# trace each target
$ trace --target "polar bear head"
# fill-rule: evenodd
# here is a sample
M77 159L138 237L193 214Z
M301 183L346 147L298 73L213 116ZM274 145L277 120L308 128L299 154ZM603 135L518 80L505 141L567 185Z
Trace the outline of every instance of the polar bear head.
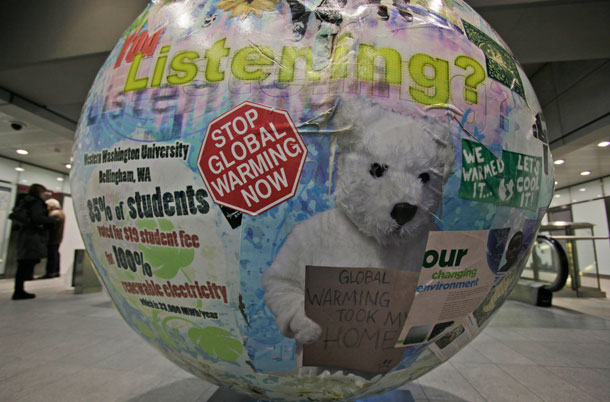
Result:
M443 186L452 171L455 152L451 143L448 124L429 117L417 119L384 109L380 106L364 100L343 100L337 107L333 120L338 132L337 181L335 193L336 204L363 233L376 239L381 245L399 247L415 237L426 235L434 226L434 217L441 200Z

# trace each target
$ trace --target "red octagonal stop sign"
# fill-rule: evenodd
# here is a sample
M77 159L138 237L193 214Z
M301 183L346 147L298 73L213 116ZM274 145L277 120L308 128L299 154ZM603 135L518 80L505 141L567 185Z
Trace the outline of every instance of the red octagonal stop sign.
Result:
M306 157L307 150L287 111L246 101L213 120L208 126L198 158L198 168L208 190L215 203L252 215L257 215L290 198L295 194Z

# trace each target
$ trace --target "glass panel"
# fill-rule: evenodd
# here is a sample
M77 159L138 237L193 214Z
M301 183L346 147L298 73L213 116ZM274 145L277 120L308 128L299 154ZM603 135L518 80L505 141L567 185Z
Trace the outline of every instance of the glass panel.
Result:
M48 170L36 167L29 165L23 165L24 171L20 173L19 184L30 186L35 183L41 184L51 191L57 191L56 188L58 185L58 183L61 188L61 184L56 179L56 178L63 175Z
M0 179L7 182L14 183L17 179L18 172L14 169L20 165L20 163L8 159L0 158Z
M610 176L609 176L602 179L603 184L604 194L606 196L610 196Z
M589 182L574 186L570 188L572 202L585 201L594 199L602 197L602 189L600 180L596 180Z
M551 203L551 207L569 204L571 202L570 193L568 188L567 188L560 190L556 191L554 195Z
M7 215L10 213L12 206L12 196L13 190L11 185L0 184L0 274L4 274L6 260L5 253L8 246L8 235L10 232L10 222Z
M575 222L589 222L594 224L593 233L597 236L603 236L607 237L609 233L608 222L606 213L605 202L601 199L588 202L576 204L572 205L572 211ZM599 266L599 274L610 275L610 242L607 240L597 240L595 244L597 253L597 259ZM582 240L576 244L577 250L579 256L581 271L586 272L583 268L593 264L593 245L591 240L586 241ZM590 236L590 230L582 230L576 232L583 235Z
M71 194L71 189L70 184L69 177L67 174L63 183L63 193L66 194Z
M549 210L548 213L550 222L555 222L560 221L573 222L571 209L568 205L563 207L557 207Z

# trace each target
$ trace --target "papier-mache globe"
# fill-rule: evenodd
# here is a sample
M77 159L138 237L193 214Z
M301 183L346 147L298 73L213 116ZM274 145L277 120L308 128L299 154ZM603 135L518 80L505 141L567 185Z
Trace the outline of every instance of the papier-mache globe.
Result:
M207 381L264 399L281 400L356 400L390 390L418 377L452 356L482 330L517 282L552 194L554 179L545 126L536 97L521 67L495 31L462 0L365 1L253 0L168 1L152 1L121 38L100 71L89 94L77 130L71 185L81 233L100 278L125 321L169 360Z

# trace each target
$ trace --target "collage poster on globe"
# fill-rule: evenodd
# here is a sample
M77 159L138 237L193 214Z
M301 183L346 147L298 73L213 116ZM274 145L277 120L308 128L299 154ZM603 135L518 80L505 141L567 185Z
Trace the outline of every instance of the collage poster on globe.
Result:
M429 347L433 354L438 357L441 361L445 361L454 355L471 341L481 330L472 314L466 317L466 319L456 326L447 331L441 336L436 339Z
M357 400L395 388L424 374L466 344L497 310L516 283L553 190L553 167L540 106L525 73L498 34L465 2L416 0L393 4L366 0L321 2L278 0L152 1L119 40L99 72L90 91L77 127L71 183L79 228L98 275L123 318L139 335L177 365L201 378L259 398L277 400Z
M440 335L462 323L481 303L494 283L496 276L488 267L486 243L490 231L480 231L456 232L431 232L428 237L427 247L413 303L396 345L398 347L433 341Z

